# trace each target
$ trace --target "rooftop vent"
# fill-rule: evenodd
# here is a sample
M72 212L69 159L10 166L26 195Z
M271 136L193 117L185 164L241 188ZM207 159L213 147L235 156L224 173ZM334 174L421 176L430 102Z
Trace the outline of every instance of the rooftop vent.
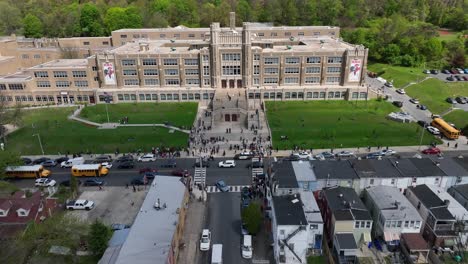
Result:
M293 199L291 202L294 204L300 201L297 199Z

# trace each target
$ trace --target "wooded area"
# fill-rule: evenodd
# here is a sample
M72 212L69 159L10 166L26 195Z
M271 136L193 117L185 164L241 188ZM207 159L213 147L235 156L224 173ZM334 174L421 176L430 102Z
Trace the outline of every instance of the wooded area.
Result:
M212 21L220 22L223 26L227 25L230 11L236 11L238 26L244 21L257 22L271 22L277 25L299 26L304 25L326 25L342 27L342 38L352 43L362 44L370 48L370 60L408 66L420 66L427 62L429 66L440 68L448 65L459 66L464 65L468 48L468 39L464 38L468 30L468 0L93 0L26 0L22 1L0 0L0 33L7 35L12 33L23 34L28 37L108 36L111 31L122 28L151 28L184 25L190 27L208 27ZM447 28L456 32L461 36L449 41L441 41L438 37L437 28Z

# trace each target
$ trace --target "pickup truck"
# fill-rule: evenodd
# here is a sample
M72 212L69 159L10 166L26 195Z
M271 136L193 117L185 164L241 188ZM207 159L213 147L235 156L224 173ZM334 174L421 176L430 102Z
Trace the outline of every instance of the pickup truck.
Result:
M94 203L93 201L83 200L73 200L66 203L66 209L71 210L76 210L74 209L81 210L90 210L94 207Z

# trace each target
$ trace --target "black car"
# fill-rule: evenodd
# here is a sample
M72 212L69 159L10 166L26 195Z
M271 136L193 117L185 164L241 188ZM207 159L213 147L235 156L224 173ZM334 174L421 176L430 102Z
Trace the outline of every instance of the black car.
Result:
M21 158L22 162L23 160L24 165L30 165L32 162L32 160L28 158Z
M462 104L466 104L467 102L465 98L463 97L456 97L455 99L457 103Z
M205 161L202 161L200 165L200 161L196 161L194 165L192 166L195 167L204 167L209 168L210 166L209 162Z
M125 155L123 156L122 156L116 159L116 162L121 162L132 161L134 160L133 156L129 155Z
M111 229L114 231L119 230L127 229L131 227L130 225L115 223L111 225Z
M430 71L432 75L433 74L437 74L440 72L438 70L434 70L434 69Z
M453 104L457 103L455 102L457 101L453 98L450 97L446 99L446 102Z
M173 159L169 160L168 160L162 164L161 165L160 167L163 168L175 168L177 165L176 161Z
M130 185L144 185L145 183L144 184L144 179L142 178L134 178L130 183Z
M423 105L417 105L417 108L421 110L427 110L427 106Z
M143 177L146 177L148 179L154 179L157 175L157 173L153 172L147 172L143 174Z
M447 74L451 74L449 70L448 69L444 69L443 71L442 69L442 73Z
M291 155L285 158L284 159L284 160L291 161L297 161L301 160L299 156L297 155L291 154Z
M403 102L399 101L393 101L393 105L397 106L398 107L402 107L403 106Z
M36 165L40 164L45 161L49 160L51 159L44 157L40 157L42 158L39 158L33 161L33 164Z
M120 163L117 167L119 169L129 169L134 168L135 165L133 161L128 161Z
M428 124L428 123L422 120L418 120L417 123L419 125L422 127L426 127Z
M100 186L104 185L105 182L97 179L88 179L84 181L83 185L86 186Z
M56 159L55 158L55 162L58 164L60 164L65 161L67 161L70 159L67 157L61 157Z
M450 76L446 78L446 80L451 81L455 81L455 78L452 76Z
M65 180L61 182L60 183L61 186L70 187L70 180ZM81 181L79 180L77 180L77 184L78 186L81 185Z
M455 76L454 76L456 80L460 81L464 80L460 77L462 76L457 75Z

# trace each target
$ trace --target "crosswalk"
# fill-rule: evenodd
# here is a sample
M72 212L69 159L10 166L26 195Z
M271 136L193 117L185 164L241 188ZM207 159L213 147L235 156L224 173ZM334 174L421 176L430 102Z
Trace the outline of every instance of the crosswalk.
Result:
M263 168L252 168L252 179L254 179L258 174L262 174L264 173Z
M247 187L251 187L248 185L239 185L235 186L229 186L229 192L241 192L242 188ZM207 189L207 193L216 193L221 191L215 186L206 186Z
M202 184L204 185L206 181L206 168L195 168L195 171L193 179L195 184Z

